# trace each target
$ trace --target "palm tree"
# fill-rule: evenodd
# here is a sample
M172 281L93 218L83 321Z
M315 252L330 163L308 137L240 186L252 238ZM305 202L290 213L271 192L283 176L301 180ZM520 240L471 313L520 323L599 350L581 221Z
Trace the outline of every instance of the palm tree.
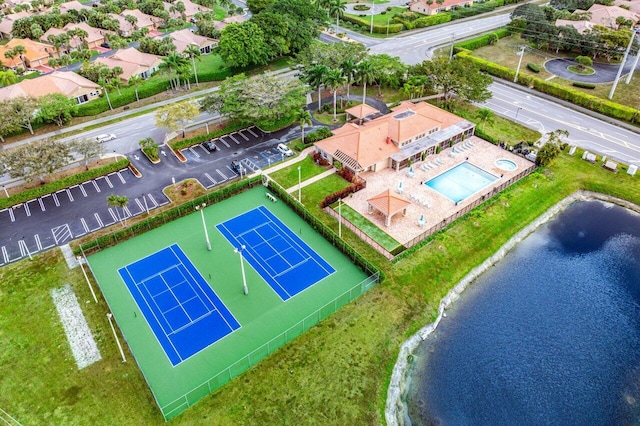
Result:
M300 109L296 114L296 119L300 125L301 130L302 134L301 139L302 145L304 145L305 136L304 129L306 125L311 126L312 124L312 118L311 114L308 110L304 109Z
M10 49L4 52L4 57L11 60L13 64L13 68L17 67L16 66L14 59L17 56L13 49Z
M356 78L358 82L363 84L363 98L362 102L364 105L366 98L366 92L367 84L373 83L375 80L375 71L371 63L366 61L362 61L362 62L358 64L356 72Z
M178 71L183 68L188 59L174 52L170 52L167 56L163 57L162 62L159 67L164 72L170 75L176 74L176 78L170 78L171 88L176 90L180 84L178 75Z
M138 103L139 102L138 85L144 80L138 75L133 75L129 78L128 82L129 86L134 86L135 88L136 99Z
M328 12L330 17L336 16L336 34L338 34L339 28L339 18L343 15L346 8L345 4L340 0L330 0L328 8Z
M124 220L123 227L126 225L126 215L124 210L129 201L126 196L120 196L113 194L107 197L107 202L108 206L113 207L120 207L123 211L123 217L121 220L118 210L116 210L118 217L119 221Z
M318 93L318 110L320 110L321 104L321 94L320 90L322 85L324 81L325 76L328 70L328 67L324 65L315 65L305 71L302 77L302 81L308 84L313 88L317 89Z
M347 99L349 98L350 92L350 86L353 80L357 67L356 63L353 59L349 58L342 63L340 67L341 71L343 75L346 79L347 89Z
M482 125L482 129L486 123L492 124L494 123L493 116L493 111L487 108L482 108L477 111L476 115L476 118L480 119L483 124Z
M190 58L192 63L193 69L193 73L195 77L195 82L197 87L199 87L198 77L195 64L195 59L197 58L199 62L201 60L201 52L199 47L195 44L190 44L184 51L183 53L186 53Z
M138 29L137 23L138 21L138 19L136 16L132 15L125 15L125 21L130 24L134 31Z
M336 107L337 101L337 91L340 86L345 83L345 79L340 70L336 69L329 69L326 74L324 80L324 84L332 90L334 99L333 104L334 113L333 122L337 121L336 115L337 115Z
M17 82L18 78L16 74L13 70L9 69L5 71L0 71L0 85L4 87L8 86Z
M26 52L27 51L25 47L22 45L15 45L12 50L16 56L20 58L20 59L23 63L23 67L24 65L24 61L23 56Z

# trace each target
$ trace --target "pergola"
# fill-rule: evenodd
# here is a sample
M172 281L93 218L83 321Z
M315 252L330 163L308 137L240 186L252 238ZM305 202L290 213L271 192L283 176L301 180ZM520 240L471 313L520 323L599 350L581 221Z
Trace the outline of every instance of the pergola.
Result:
M367 200L368 204L368 213L372 215L374 209L385 215L385 226L389 227L392 217L397 213L402 212L403 216L406 216L406 208L412 203L405 198L395 194L391 190L387 190L382 193L375 196Z
M344 111L347 115L347 121L351 120L351 117L358 119L361 121L367 117L374 114L380 114L379 110L375 108L363 103L355 106Z

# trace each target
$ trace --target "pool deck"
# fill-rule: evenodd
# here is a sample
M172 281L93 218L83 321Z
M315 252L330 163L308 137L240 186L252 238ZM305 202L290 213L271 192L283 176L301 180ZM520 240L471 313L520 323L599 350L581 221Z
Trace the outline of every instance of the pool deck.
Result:
M360 174L367 182L366 188L342 200L348 205L357 211L399 242L405 244L423 233L434 224L441 222L464 208L487 192L532 166L531 162L527 160L475 136L466 140L474 145L460 152L452 153L452 148L444 150L438 155L428 156L425 160L413 164L414 173L412 177L408 176L409 167L398 171L387 169L376 172L367 172ZM479 192L456 204L451 200L438 192L426 186L424 182L466 161L500 178ZM392 217L390 226L385 226L383 215L375 210L373 214L368 213L368 199L390 189L396 194L411 202L406 211L406 217L399 213ZM501 170L494 163L500 159L512 160L518 167L512 171ZM418 223L421 214L426 222L422 227ZM464 142L456 145L456 151L466 144ZM402 182L402 193L397 192L400 182ZM443 164L435 166L436 159ZM422 165L431 164L429 168Z

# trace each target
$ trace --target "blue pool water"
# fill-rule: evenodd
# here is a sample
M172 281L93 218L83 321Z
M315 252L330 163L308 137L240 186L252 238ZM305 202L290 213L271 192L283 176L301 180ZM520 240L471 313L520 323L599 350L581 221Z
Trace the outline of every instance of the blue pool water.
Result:
M426 339L414 353L415 361L407 402L412 425L640 425L640 217L622 208L593 201L576 203L524 240L498 264L483 274L448 311L437 330Z
M498 177L482 169L467 162L464 162L456 166L430 180L424 184L435 190L456 203L462 201L490 184L498 179Z

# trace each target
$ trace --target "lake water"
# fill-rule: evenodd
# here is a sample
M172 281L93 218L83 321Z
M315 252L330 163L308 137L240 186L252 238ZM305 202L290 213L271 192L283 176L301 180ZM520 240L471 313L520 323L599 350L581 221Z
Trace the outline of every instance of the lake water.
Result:
M595 201L575 203L523 241L499 263L468 288L443 319L437 330L426 339L416 351L407 403L412 425L640 425L640 217L622 208Z

